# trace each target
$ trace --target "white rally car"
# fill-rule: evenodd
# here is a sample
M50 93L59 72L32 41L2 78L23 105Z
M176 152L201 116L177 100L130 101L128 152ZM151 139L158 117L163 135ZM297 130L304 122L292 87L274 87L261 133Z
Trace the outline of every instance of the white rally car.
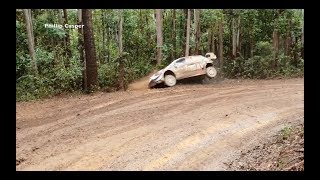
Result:
M179 58L175 60L166 67L165 68L160 70L156 73L150 77L149 84L149 88L153 87L158 84L164 83L165 85L170 87L175 85L177 80L183 79L196 76L201 76L205 75L210 78L214 78L217 74L217 72L213 65L213 61L217 58L215 54L213 53L207 53L205 56L199 55L183 57Z

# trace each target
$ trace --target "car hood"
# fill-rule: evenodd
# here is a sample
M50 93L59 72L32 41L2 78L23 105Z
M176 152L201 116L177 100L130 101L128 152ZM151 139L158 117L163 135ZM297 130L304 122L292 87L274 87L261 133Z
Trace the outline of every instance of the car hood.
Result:
M164 76L164 72L165 72L172 67L175 61L169 64L169 65L162 69L158 71L154 74L151 76L149 81L155 80L156 79L160 79Z

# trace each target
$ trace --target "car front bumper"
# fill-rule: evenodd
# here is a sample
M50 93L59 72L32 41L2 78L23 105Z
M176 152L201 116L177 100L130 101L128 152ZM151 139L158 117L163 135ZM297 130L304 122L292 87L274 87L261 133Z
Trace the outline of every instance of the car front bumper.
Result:
M149 81L148 87L151 88L157 85L158 84L160 84L164 82L163 78L159 79L158 81L158 79L152 80Z

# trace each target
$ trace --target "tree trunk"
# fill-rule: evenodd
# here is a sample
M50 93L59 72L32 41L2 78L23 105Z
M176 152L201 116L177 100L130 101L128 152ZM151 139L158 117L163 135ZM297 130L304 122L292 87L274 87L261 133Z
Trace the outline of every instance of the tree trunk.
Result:
M208 30L208 45L207 52L214 52L212 53L216 54L215 51L215 47L214 34L213 27L210 27Z
M123 19L122 10L119 10L119 53L121 57L123 50L122 35L123 31L122 33L123 29Z
M275 68L277 66L277 62L279 49L279 38L278 31L275 29L273 32L273 42L272 40L273 44L273 48L275 53L274 58L273 68Z
M102 20L101 18L102 24L102 50L103 48L102 57L102 63L105 63L106 47L105 42L105 33L106 35L105 31L106 27L105 22L105 14L104 10L100 10L102 11Z
M200 42L200 33L201 35L200 26L200 9L195 9L195 32L196 30L195 35L195 41L196 45L195 48L195 52L193 53L198 54L199 54Z
M303 19L302 24L302 28L301 43L301 56L304 60L304 9L302 9L302 17Z
M224 63L223 60L223 23L221 19L219 22L219 63L221 71L222 71L223 63Z
M172 38L173 50L171 56L173 57L170 59L175 59L176 57L176 11L177 10L173 9L173 14L172 23L173 27L172 34Z
M151 44L150 40L152 39L152 36L150 32L149 31L149 27L148 29L149 25L149 20L148 16L149 14L149 10L145 10L148 12L146 13L145 14L146 23L147 31L146 29L147 34L146 32L147 36L147 40L148 44Z
M87 91L87 84L86 67L86 63L84 59L84 55L83 38L83 30L84 29L80 28L78 30L78 46L80 57L80 62L82 66L83 70L82 71L82 89L85 91ZM78 24L81 25L83 24L82 19L82 10L80 9L78 9Z
M140 9L139 12L139 24L140 30L142 33L144 28L143 24L143 20L142 9Z
M291 18L288 23L288 29L286 41L286 55L292 57L291 50L292 52L292 34L291 29L292 23Z
M156 24L157 40L157 64L158 66L161 62L162 58L162 48L163 44L162 27L162 9L156 9Z
M253 53L254 43L254 37L251 37L250 42L250 50L249 54L250 52L250 57L253 57Z
M58 19L59 24L61 24L62 26L63 22L62 14L60 10L60 9L57 9Z
M123 44L122 40L123 28L123 17L122 10L119 10L119 62L120 60L119 65L119 86L120 90L125 90L125 85L124 80L125 82L124 75L124 70L123 53Z
M211 37L212 47L210 51L210 52L214 52L212 53L216 54L215 47L214 33L212 30L211 35Z
M208 35L208 43L207 52L213 52L211 51L212 49L212 34L211 29L210 27L207 31Z
M186 43L185 52L185 56L189 56L189 48L190 32L190 26L191 16L190 18L191 14L191 10L189 9L188 8L187 20L187 24L186 39Z
M35 47L34 40L33 27L32 22L32 18L31 9L23 9L25 17L26 23L27 34L28 40L28 46L31 59L31 60L32 73L34 73L34 75L38 75L37 65L36 58Z
M236 45L236 58L239 52L240 53L241 48L240 39L240 16L239 14L237 26L237 30Z
M232 58L233 60L236 56L236 43L237 39L236 24L234 16L232 19Z
M187 23L188 25L187 21L185 20L183 24L184 24L183 33L183 37L181 39L183 40L182 47L183 53L181 54L185 55L186 53L186 44L187 28ZM184 9L183 8L182 13L184 13L185 17L185 19L187 19L188 15L188 9ZM183 18L180 19L183 20ZM182 25L182 22L181 23Z
M107 62L110 62L110 46L111 42L110 44L111 34L110 27L108 27L107 38L107 47L108 45L107 51L108 59L107 57Z
M94 40L93 32L92 19L92 14L91 10L87 9L82 9L82 18L84 26L84 44L86 60L86 66L87 82L88 88L91 89L98 85L97 70L97 64L95 47Z
M69 67L70 63L69 57L70 59L71 57L70 42L69 29L65 29L66 33L65 42L66 42L65 47L67 59L66 57L66 67ZM68 19L67 10L65 9L63 9L64 19L64 24L68 24Z

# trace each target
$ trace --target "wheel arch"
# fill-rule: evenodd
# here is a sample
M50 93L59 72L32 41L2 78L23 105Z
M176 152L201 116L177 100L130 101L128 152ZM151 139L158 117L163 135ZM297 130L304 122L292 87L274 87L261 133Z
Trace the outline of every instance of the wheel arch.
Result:
M176 76L174 72L170 70L167 70L164 74L164 78L166 75L170 75L169 74L174 76L176 79Z
M207 63L206 66L206 68L209 67L213 66L213 63Z

